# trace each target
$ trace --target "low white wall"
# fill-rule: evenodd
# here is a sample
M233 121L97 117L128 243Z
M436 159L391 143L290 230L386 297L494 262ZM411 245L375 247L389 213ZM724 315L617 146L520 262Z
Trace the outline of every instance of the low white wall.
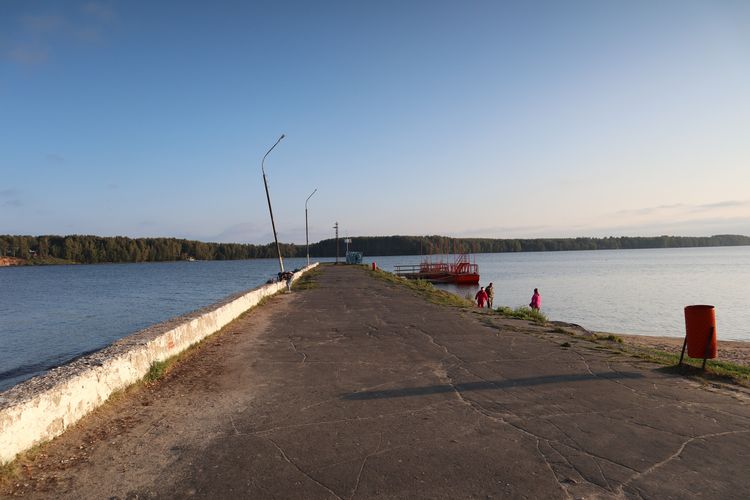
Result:
M154 362L161 361L177 354L217 331L260 302L262 298L272 295L285 288L285 282L264 285L251 291L234 295L214 305L142 330L120 340L102 350L52 370L46 374L24 382L0 394L0 464L12 461L17 454L59 435L67 428L107 400L111 394L141 380ZM318 265L315 263L294 274L294 280Z

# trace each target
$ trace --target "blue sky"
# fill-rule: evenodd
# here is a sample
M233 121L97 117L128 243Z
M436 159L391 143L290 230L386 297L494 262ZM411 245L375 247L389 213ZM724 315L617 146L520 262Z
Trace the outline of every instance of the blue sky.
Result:
M332 237L334 221L349 235L442 234L460 237L536 237L750 233L750 3L744 1L398 2L247 2L30 1L2 0L0 12L0 233L170 236L213 241L264 243L273 240L260 170L261 157L283 132L287 136L265 161L280 240L304 243L304 199L317 188L310 202L310 240Z

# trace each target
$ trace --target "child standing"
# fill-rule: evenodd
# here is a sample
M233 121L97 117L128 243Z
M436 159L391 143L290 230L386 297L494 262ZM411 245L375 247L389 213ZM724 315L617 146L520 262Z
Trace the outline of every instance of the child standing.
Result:
M485 287L480 287L480 289L475 296L475 299L477 302L478 307L483 308L486 301L487 301L488 297L488 296L484 288Z

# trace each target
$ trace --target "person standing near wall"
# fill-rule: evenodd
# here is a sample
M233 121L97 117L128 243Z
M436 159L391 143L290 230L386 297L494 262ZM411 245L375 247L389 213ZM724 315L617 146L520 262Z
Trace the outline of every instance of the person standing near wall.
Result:
M284 271L286 272L281 272L277 273L278 277L278 281L285 281L285 283L287 287L287 290L290 294L291 292L292 283L294 275L293 273L289 271Z

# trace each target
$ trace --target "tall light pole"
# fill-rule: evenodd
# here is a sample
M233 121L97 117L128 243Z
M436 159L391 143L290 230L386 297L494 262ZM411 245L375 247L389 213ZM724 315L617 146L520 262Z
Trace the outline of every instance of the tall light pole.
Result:
M336 241L336 264L340 263L339 262L339 240L338 242L339 236L339 226L338 222L336 222L333 228L335 229Z
M277 236L269 192L267 182L266 175L264 169L264 163L265 159L268 155L285 136L283 133L276 142L267 152L264 156L262 162L262 170L264 183L272 226L280 269L280 272L283 273L284 269L282 257L280 252L280 248Z
M308 197L306 200L305 205L306 232L306 244L307 262L307 266L311 265L310 264L309 248L308 227L308 207L307 205L310 198L316 193L317 189L317 187Z

